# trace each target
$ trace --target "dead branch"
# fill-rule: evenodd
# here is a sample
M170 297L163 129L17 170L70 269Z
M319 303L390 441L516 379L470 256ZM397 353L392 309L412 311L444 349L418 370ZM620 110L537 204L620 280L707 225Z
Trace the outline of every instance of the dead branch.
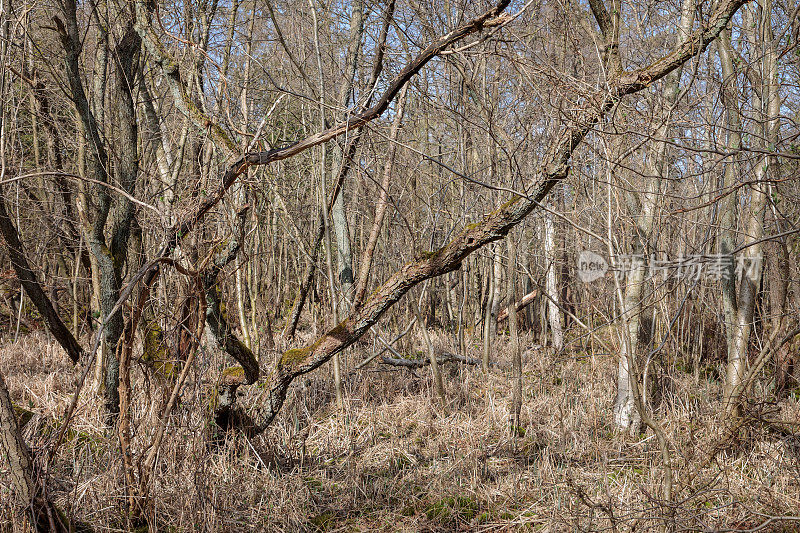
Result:
M516 311L518 312L525 308L534 302L536 297L539 295L539 290L537 289L527 294L514 305ZM510 305L509 307L504 309L498 314L497 319L498 323L508 319Z

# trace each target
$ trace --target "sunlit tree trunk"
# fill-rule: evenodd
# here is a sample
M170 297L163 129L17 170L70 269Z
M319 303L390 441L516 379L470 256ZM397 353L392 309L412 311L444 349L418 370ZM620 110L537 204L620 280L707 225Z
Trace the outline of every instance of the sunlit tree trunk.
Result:
M728 192L721 202L720 209L720 228L718 238L719 253L730 260L724 262L727 269L722 280L722 302L724 315L728 357L727 380L735 380L742 372L740 366L742 362L736 357L734 343L738 312L735 267L732 254L736 246L736 230L739 193L733 191L737 181L738 161L736 153L741 147L741 133L742 129L739 108L739 92L736 80L736 71L734 67L730 37L730 30L726 29L721 34L716 44L722 70L722 96L725 109L726 127L726 149L734 154L725 164L722 182L722 190Z
M646 311L644 299L649 253L653 248L652 235L661 197L662 181L667 170L666 157L671 128L671 114L678 99L682 67L665 76L662 92L663 106L658 116L658 124L653 135L655 139L647 159L642 195L630 190L626 198L628 210L634 218L633 254L643 260L633 262L632 269L627 273L623 300L622 327L628 341L622 343L618 367L617 390L614 402L614 423L619 429L636 431L640 422L632 391L631 380L640 378L632 374L628 364L629 356L636 358L640 356L640 340L641 317ZM695 0L683 0L681 17L676 38L676 46L680 46L688 38L694 20Z
M756 301L760 288L763 269L763 241L765 216L767 207L768 185L767 181L775 168L775 155L769 153L776 148L781 103L776 68L776 55L771 22L772 1L766 0L755 13L745 12L746 27L750 46L759 59L761 78L760 91L753 91L752 104L759 117L759 130L756 143L764 155L757 160L750 192L750 203L743 209L742 222L746 247L738 258L741 273L737 298L736 321L734 325L726 372L725 397L726 410L730 413L738 413L738 406L735 392L746 372L748 348L752 332ZM724 40L720 46L728 48L721 55L731 56L730 40Z
M351 236L348 225L347 210L345 206L345 192L347 188L344 183L343 190L336 198L331 210L333 226L337 245L337 264L338 280L342 295L342 311L346 312L353 297L352 292L354 281ZM351 12L348 45L345 67L345 81L341 84L337 102L346 110L351 106L352 101L351 97L353 90L362 38L364 31L364 0L355 0L351 5ZM334 145L333 169L338 170L342 165L351 163L344 161L345 154L341 147Z
M508 253L507 278L507 296L506 300L509 304L508 311L508 324L510 335L512 370L512 386L511 429L512 435L521 436L521 417L523 382L522 377L522 349L520 342L518 328L518 315L516 307L517 295L517 282L518 278L517 269L517 246L513 234L507 237Z
M488 372L491 361L491 356L496 330L496 303L498 299L499 274L501 266L500 260L494 246L493 245L490 249L489 261L487 268L487 294L483 320L483 337L482 360L482 367L484 372Z
M559 353L564 347L563 319L560 304L560 292L558 286L557 273L560 269L557 264L556 258L561 255L556 249L555 231L552 213L544 213L544 242L546 273L545 288L547 295L547 314L553 348Z

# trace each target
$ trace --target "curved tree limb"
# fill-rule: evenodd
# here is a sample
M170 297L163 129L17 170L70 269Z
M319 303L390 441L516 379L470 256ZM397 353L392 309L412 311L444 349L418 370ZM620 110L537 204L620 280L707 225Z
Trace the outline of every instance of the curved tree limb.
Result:
M13 268L25 291L31 299L54 337L65 350L73 363L77 363L82 353L83 349L63 322L42 288L24 253L17 229L8 215L5 205L2 188L0 188L0 232L7 246Z
M574 124L564 126L555 139L531 181L530 192L527 196L518 196L487 216L481 223L468 227L442 248L403 266L342 322L305 348L290 350L284 353L270 377L267 402L256 421L256 430L262 430L269 426L283 404L289 386L295 378L314 370L356 341L395 303L414 286L426 280L458 269L469 254L487 244L501 239L537 207L555 185L568 175L568 163L574 151L583 139L623 97L640 91L662 78L705 49L714 41L736 12L747 0L728 0L721 2L706 24L691 34L689 38L671 53L648 66L634 71L625 72L609 83L607 89L597 94L578 114ZM323 137L328 134L324 132L317 135ZM267 152L263 160L270 159Z
M471 34L486 28L499 26L509 17L503 14L511 0L500 0L493 8L436 40L423 50L393 79L386 90L371 107L323 131L281 148L246 154L232 163L222 177L220 186L190 214L168 231L165 243L156 257L169 257L184 237L194 229L207 213L220 202L228 190L251 166L262 165L289 158L317 145L327 142L342 134L362 127L382 114L406 83L412 78L431 60L452 44ZM190 102L184 86L180 80L177 63L160 44L149 22L146 2L139 0L136 5L137 17L136 28L149 52L162 58L159 64L173 84L173 92L182 110L197 124L205 128L211 126L210 119L204 115ZM152 261L144 265L132 278L131 284L141 279L146 287L151 286L160 271L160 262ZM220 137L219 141L223 146L228 145L230 140ZM223 130L210 129L212 137ZM379 76L380 68L376 67L373 77Z
M314 370L361 337L386 311L414 286L423 281L458 269L465 257L481 247L504 237L510 229L521 222L548 194L554 185L568 176L568 164L573 152L583 139L605 116L622 97L642 90L662 78L705 49L714 41L736 12L748 0L728 0L720 3L708 21L672 52L650 65L640 69L623 73L608 83L607 88L586 103L574 123L563 127L533 177L529 195L516 198L489 215L478 225L469 227L439 250L404 266L384 283L360 308L355 310L342 322L306 348L290 350L283 354L270 378L268 403L257 422L257 429L262 430L268 426L281 408L290 384L296 377ZM266 164L291 157L349 131L361 127L382 114L400 90L425 64L451 44L474 32L502 24L506 17L502 14L510 0L501 0L497 5L480 16L439 38L421 52L403 69L373 106L332 127L285 147L245 155L232 164L224 175L220 187L188 217L169 232L167 241L159 256L169 256L180 241L224 196L227 190L250 166ZM151 283L158 274L158 263L150 263L143 272L145 284Z

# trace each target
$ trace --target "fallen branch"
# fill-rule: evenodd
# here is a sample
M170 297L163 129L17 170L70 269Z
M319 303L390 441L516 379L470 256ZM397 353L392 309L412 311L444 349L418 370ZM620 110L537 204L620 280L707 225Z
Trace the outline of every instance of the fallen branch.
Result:
M536 298L539 294L539 290L537 289L527 294L520 300L515 304L515 310L518 312L525 308L534 302ZM502 310L498 315L496 320L499 323L507 319L508 318L510 306Z
M416 316L410 322L404 331L388 342L383 339L377 332L373 331L373 332L384 347L380 352L377 352L367 358L356 366L354 370L359 370L387 351L387 350L399 356L401 355L391 346L408 333L416 322Z

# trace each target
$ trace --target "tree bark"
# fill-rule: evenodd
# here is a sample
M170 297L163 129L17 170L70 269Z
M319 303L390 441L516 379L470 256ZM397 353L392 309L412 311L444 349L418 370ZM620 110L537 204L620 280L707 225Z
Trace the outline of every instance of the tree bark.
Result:
M345 196L346 184L343 184L343 189L334 202L331 211L333 225L337 246L337 276L342 295L341 306L343 314L347 312L352 295L354 280L352 254L352 246L345 206ZM349 109L358 63L359 52L364 31L364 0L355 0L352 4L346 61L345 66L345 82L341 85L337 103L345 109ZM334 145L333 168L338 168L345 164L349 166L350 162L345 163L343 159L345 154L341 147Z
M507 276L508 280L507 293L507 301L511 302L508 308L509 325L512 366L512 395L511 418L510 422L512 435L521 437L521 415L523 386L522 375L522 351L519 338L517 314L517 307L514 303L517 297L517 248L515 240L511 235L507 238L508 248L508 257Z
M735 392L741 383L746 371L748 350L753 323L757 294L760 289L763 266L763 243L764 225L767 203L767 183L771 168L774 173L774 155L770 154L777 144L777 132L781 103L776 68L776 56L771 25L771 2L767 1L758 12L763 19L757 24L746 24L750 44L760 50L759 58L762 64L762 74L761 98L754 90L753 107L759 112L761 129L758 136L762 140L759 147L766 154L758 159L750 194L750 202L743 214L743 224L748 245L739 259L742 264L741 279L737 296L736 314L731 343L729 348L724 397L727 413L737 416L739 409ZM720 46L723 50L720 57L733 55L729 40L724 40Z
M78 209L82 223L85 238L96 265L102 323L104 327L104 340L107 347L105 385L107 421L111 422L119 412L119 365L115 351L123 330L123 319L121 313L112 313L120 294L120 276L128 254L128 240L134 215L133 203L123 195L112 215L112 199L105 185L110 183L110 176L107 170L109 161L98 118L95 114L102 108L103 97L96 92L105 90L103 83L95 89L93 111L86 96L79 67L79 62L82 46L76 11L77 7L74 0L66 0L63 5L63 22L59 17L54 18L63 48L69 92L89 146L88 169L96 184L82 189ZM138 35L129 26L115 48L115 89L117 100L115 121L119 127L119 144L114 152L117 157L116 170L121 188L129 194L133 193L138 172L138 132L132 95L132 86L135 79L140 41ZM110 243L106 238L106 228L110 221Z
M719 253L731 259L726 264L727 270L722 280L722 297L727 343L728 360L729 382L731 377L735 380L741 373L739 368L741 361L735 357L734 341L738 310L737 301L735 267L732 254L736 246L735 234L738 203L738 196L735 192L738 163L735 154L732 159L726 163L723 174L722 189L728 193L721 203L720 210ZM727 138L726 149L734 153L741 148L741 136L742 128L738 102L739 96L730 40L730 31L725 29L716 44L722 70L722 96L725 109Z
M73 363L77 363L84 351L75 338L63 322L54 308L52 303L43 290L23 251L23 247L16 228L7 211L5 204L5 193L0 185L0 231L7 246L12 266L26 293L38 310L57 342L62 346Z
M553 348L557 352L562 352L564 345L563 320L560 307L560 291L558 290L557 271L560 270L557 266L556 259L560 254L558 254L555 245L555 230L554 226L553 215L549 213L545 213L544 218L544 241L546 268L546 276L545 285L547 296L547 311Z
M494 304L497 298L497 274L499 269L495 268L497 263L496 252L492 246L487 269L487 289L486 302L484 310L483 323L482 367L483 371L489 373L491 358L491 350L496 330L495 315L493 314Z
M662 95L664 102L662 110L658 116L659 124L654 133L656 141L648 160L641 197L632 190L627 199L629 213L634 217L635 231L633 238L633 256L647 256L653 245L652 234L657 212L666 162L667 144L670 137L671 111L677 102L682 66L665 77ZM640 423L630 381L640 379L632 374L628 364L629 357L638 358L640 349L640 318L645 311L643 303L643 293L648 267L645 259L640 262L635 261L632 269L627 275L623 303L623 335L627 335L627 341L623 343L618 365L617 391L614 402L614 424L618 429L636 431ZM683 0L681 14L675 46L681 46L687 41L694 21L695 0Z
M40 479L35 472L34 463L30 451L24 441L18 426L13 407L3 375L0 372L0 454L7 460L16 507L24 511L33 529L38 532L54 532L58 533L70 531L69 525L65 523L64 517L58 510L47 498L40 484Z

